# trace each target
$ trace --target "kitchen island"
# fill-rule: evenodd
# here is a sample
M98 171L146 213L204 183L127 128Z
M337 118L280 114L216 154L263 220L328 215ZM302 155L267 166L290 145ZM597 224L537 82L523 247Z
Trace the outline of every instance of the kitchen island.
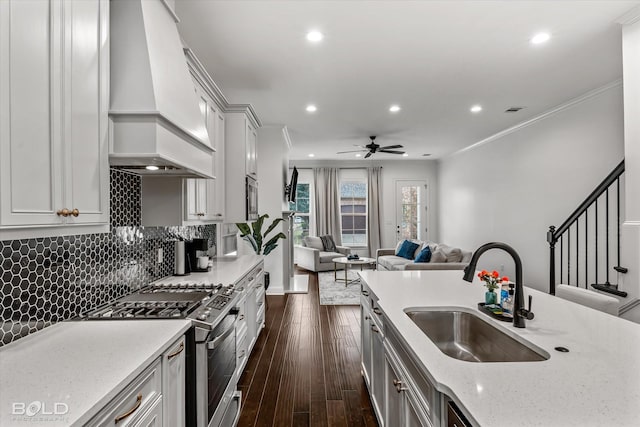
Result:
M373 301L387 335L392 332L399 336L403 348L434 389L435 400L428 396L425 401L434 403L430 409L434 426L446 422L446 410L441 403L448 397L457 405L470 424L476 426L637 426L640 420L640 325L525 287L525 297L532 295L535 318L526 322L526 329L514 328L512 324L496 320L478 311L477 303L484 300L485 289L476 278L472 284L463 281L461 271L406 271L400 272L366 271L359 274L363 280L363 301ZM549 360L530 362L498 362L478 363L458 360L444 354L416 325L404 312L412 308L447 308L475 313L501 331L549 355ZM378 400L378 415L385 412L385 406L396 390L387 388L387 394ZM558 352L555 347L566 347L570 352ZM385 393L378 388L375 393Z

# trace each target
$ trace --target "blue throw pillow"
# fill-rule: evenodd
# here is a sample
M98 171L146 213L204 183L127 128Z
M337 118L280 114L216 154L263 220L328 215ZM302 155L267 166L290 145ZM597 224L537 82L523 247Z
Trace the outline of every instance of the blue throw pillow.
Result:
M413 260L415 251L419 246L418 244L405 240L402 244L396 255L410 260Z
M414 263L426 263L430 261L431 257L431 251L429 246L427 245L421 250L417 256L414 261Z

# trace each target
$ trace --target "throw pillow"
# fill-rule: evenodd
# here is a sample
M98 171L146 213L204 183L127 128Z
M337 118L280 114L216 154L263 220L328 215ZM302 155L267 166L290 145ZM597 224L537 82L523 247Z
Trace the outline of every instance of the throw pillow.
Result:
M325 251L332 252L337 252L336 244L335 243L332 236L330 235L326 235L320 237L321 240Z
M460 262L462 259L462 252L460 248L448 247L443 246L439 249L441 249L446 258L446 262Z
M437 249L432 253L430 261L432 263L443 263L447 261L447 259L443 252L439 249Z
M419 245L410 241L406 240L402 243L402 244L399 250L396 254L397 256L412 260L414 259L415 252Z
M321 238L319 237L306 236L304 239L305 245L310 248L316 249L322 251L324 250L324 247Z
M425 263L430 261L432 255L431 252L430 248L428 245L424 245L426 246L421 250L416 258L415 257L414 263Z

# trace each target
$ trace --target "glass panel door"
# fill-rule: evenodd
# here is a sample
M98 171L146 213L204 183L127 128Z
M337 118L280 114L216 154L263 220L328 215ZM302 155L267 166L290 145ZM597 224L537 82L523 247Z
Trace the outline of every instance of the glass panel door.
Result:
M400 180L396 182L396 235L397 241L408 239L417 239L422 240L426 239L427 226L426 215L427 208L426 203L426 190L427 186L425 181L408 181Z

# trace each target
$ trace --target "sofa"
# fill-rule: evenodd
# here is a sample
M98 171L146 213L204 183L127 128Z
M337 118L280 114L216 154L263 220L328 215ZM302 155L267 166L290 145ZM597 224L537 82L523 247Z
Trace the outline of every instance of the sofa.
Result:
M463 270L468 264L471 259L472 252L449 246L445 244L428 241L423 241L412 239L411 242L419 245L413 253L411 259L396 255L404 241L400 241L395 248L378 249L377 254L377 269L390 271L413 270ZM428 262L413 262L420 252L427 244L431 252L431 260Z
M314 237L308 236L303 239L303 244L294 246L295 255L298 267L315 272L334 270L334 264L332 259L339 257L345 257L351 253L351 248L343 246L336 246L334 250L325 250L324 246L320 237ZM338 264L336 269L343 269L344 265Z

